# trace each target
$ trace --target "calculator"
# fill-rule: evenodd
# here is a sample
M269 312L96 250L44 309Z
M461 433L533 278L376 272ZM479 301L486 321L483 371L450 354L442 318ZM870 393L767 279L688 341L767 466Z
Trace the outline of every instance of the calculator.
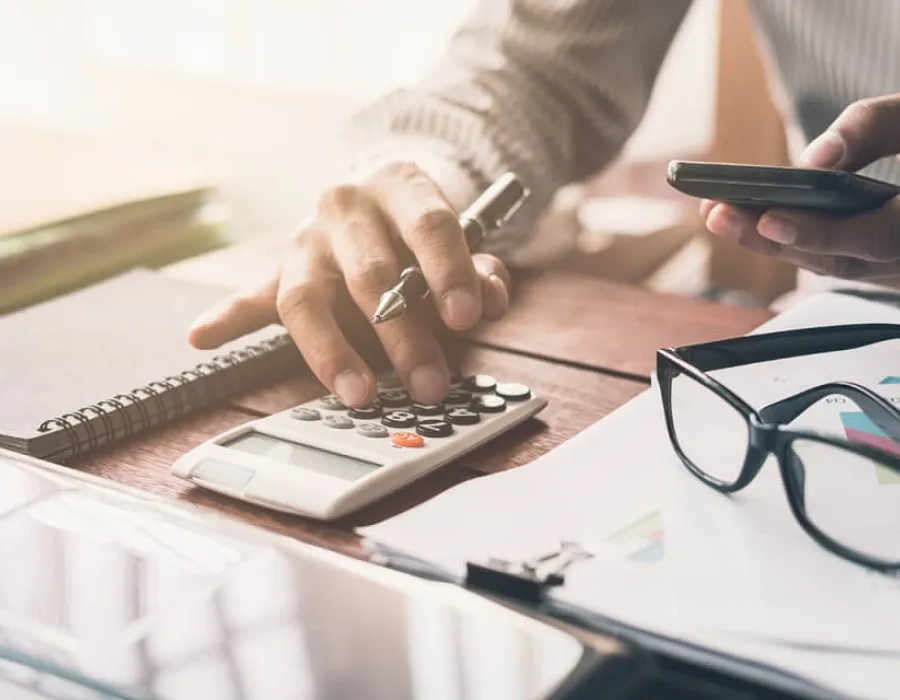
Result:
M450 391L441 405L415 403L395 374L379 375L377 397L370 406L348 408L331 394L228 430L192 449L171 466L174 474L207 489L279 511L325 520L341 517L395 491L414 480L455 459L538 413L548 403L524 383L499 380L487 374L453 377Z

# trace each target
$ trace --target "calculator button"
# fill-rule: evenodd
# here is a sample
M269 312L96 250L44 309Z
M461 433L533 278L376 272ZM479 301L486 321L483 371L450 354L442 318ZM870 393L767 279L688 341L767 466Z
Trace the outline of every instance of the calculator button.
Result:
M377 423L367 422L357 424L357 432L363 436L375 438L384 437L388 437L388 431L384 426Z
M452 406L446 408L445 417L450 423L458 425L471 425L480 422L480 414L466 407L458 406Z
M470 392L460 389L451 389L444 401L445 404L469 404L472 398Z
M387 407L397 407L406 406L411 403L411 397L406 391L399 389L393 389L378 392L378 399L382 406Z
M494 377L486 374L478 374L464 378L463 387L469 391L479 393L492 391L495 387L497 383Z
M325 409L338 411L340 410L344 410L346 407L337 396L331 395L323 397L319 400L319 405Z
M392 410L385 413L381 420L383 425L394 428L408 428L414 426L416 422L416 416L412 412L405 410Z
M450 436L453 432L453 426L445 420L439 419L425 419L419 421L416 427L416 432L421 435L427 437L445 437Z
M381 407L373 405L348 409L348 416L353 419L368 420L378 418L381 414Z
M344 429L352 428L354 425L353 421L343 415L326 415L323 420L324 424L331 428Z
M442 404L430 405L415 403L412 406L413 412L419 416L438 416L442 415L444 411L444 407Z
M526 385L519 383L498 383L495 390L498 395L510 401L524 401L531 397L531 391Z
M498 395L492 394L483 394L475 397L472 402L473 409L483 413L496 413L503 412L506 407L506 400Z
M402 447L409 447L416 448L424 446L424 439L419 435L415 433L405 432L396 432L392 434L391 439L393 444Z
M290 414L292 418L304 421L313 421L320 420L321 416L320 412L314 409L303 407L297 407L292 409Z

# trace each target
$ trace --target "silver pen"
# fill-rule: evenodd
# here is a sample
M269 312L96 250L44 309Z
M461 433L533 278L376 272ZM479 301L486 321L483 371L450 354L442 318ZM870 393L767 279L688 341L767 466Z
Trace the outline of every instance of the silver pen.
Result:
M514 173L505 173L492 183L459 217L459 222L463 230L470 252L475 252L485 236L489 235L509 220L529 195L529 191ZM377 308L371 320L372 324L379 324L398 317L404 313L413 298L425 298L429 292L423 273L418 266L411 266L404 269L397 284L382 294Z

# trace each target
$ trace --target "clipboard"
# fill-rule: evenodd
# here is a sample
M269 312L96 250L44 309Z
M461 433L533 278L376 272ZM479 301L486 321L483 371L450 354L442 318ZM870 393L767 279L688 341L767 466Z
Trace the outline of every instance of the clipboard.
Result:
M449 585L458 586L512 607L555 620L583 630L611 637L636 647L649 656L660 683L669 692L684 692L699 699L762 698L768 700L849 700L852 696L839 693L794 674L772 666L643 629L585 609L556 603L546 594L553 589L565 586L567 571L590 557L577 542L561 541L555 549L517 560L495 558L484 561L467 561L465 576L460 580L423 561L368 543L373 562L413 575Z

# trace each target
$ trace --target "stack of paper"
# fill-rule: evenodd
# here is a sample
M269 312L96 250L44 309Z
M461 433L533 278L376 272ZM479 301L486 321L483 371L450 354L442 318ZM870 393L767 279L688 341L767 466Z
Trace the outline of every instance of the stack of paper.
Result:
M561 540L575 540L595 555L566 569L566 584L551 593L552 606L589 624L598 621L748 660L747 668L774 668L829 690L854 696L895 697L900 683L900 581L837 558L808 537L790 513L775 461L766 464L755 483L731 498L709 489L686 471L668 443L659 394L654 387L552 452L524 467L467 482L401 515L362 530L372 549L393 563L461 582L467 560L526 558L552 549ZM838 380L854 381L900 398L900 383L883 383L884 377L899 375L900 341L890 341L866 348L723 371L718 378L758 408L807 386ZM794 327L873 322L900 324L900 309L841 295L827 294L805 300L758 330L765 331ZM816 407L805 419L824 432L842 430L831 406ZM900 510L900 482L874 486L887 506ZM716 440L718 415L709 415L709 440Z
M211 209L214 181L210 173L193 163L160 154L149 148L123 148L94 138L15 124L0 124L0 153L4 154L0 177L0 313L89 283L135 265L157 265L207 249L219 242L221 217Z

